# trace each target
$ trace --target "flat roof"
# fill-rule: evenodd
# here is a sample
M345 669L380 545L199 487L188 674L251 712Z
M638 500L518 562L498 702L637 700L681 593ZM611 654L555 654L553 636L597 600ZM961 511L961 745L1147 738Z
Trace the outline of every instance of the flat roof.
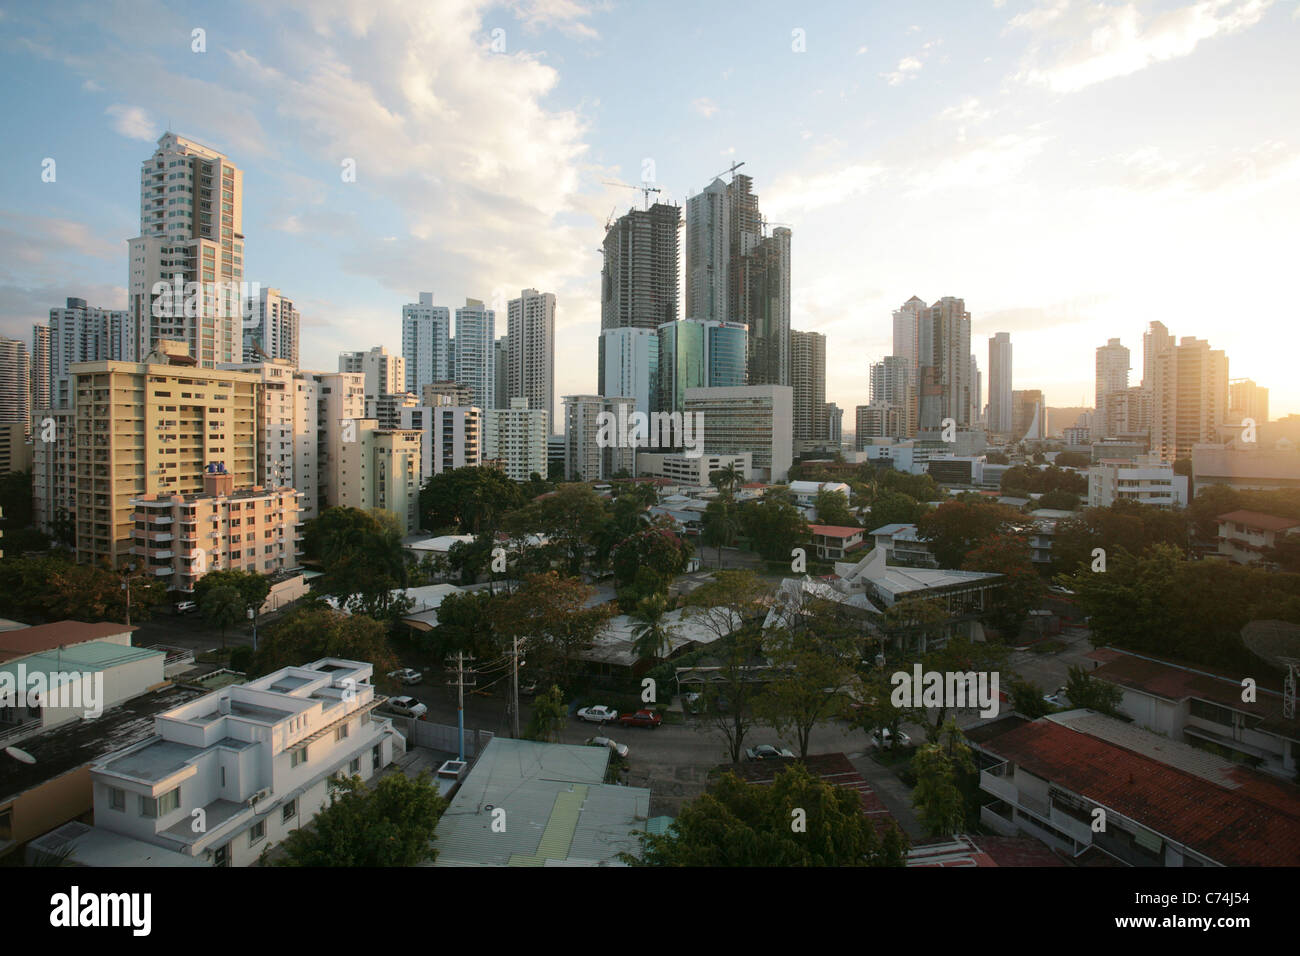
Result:
M83 643L134 632L138 628L113 622L88 623L71 620L67 620L36 626L0 631L0 661L64 646Z
M1187 746L1096 714L1076 711L1019 725L980 744L982 749L1048 781L1122 815L1223 865L1300 865L1300 805L1295 786L1235 764L1223 768L1216 783L1208 777L1167 763L1162 757L1182 760L1176 748ZM1128 747L1101 737L1098 732L1117 738L1123 733ZM1128 729L1104 730L1106 720ZM1138 752L1131 747L1140 745L1147 753ZM1141 736L1152 739L1140 744Z
M639 852L640 846L632 831L644 830L649 813L649 789L603 784L610 753L608 748L553 744L494 737L479 755L437 827L438 866L542 866L565 862L578 865L614 865L620 852ZM505 809L507 825L504 832L492 832L493 809Z
M155 657L165 659L166 653L162 650L133 647L105 641L92 641L86 643L38 653L10 660L0 665L0 672L15 673L20 666L29 673L33 671L56 672L82 671L97 672Z

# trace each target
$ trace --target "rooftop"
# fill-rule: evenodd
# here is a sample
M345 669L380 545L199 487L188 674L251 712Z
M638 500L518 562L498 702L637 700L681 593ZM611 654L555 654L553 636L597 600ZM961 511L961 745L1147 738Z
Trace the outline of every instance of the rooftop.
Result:
M80 644L125 634L130 634L137 628L113 622L90 623L68 620L36 626L0 631L0 661L70 645Z
M814 524L810 524L809 527L812 534L825 537L844 538L865 534L864 529L855 527Z
M1230 522L1249 527L1267 531L1282 531L1294 528L1300 528L1300 520L1259 512L1247 510L1237 510L1227 513L1218 515L1217 520L1223 522Z
M1091 712L1071 711L1019 725L982 743L982 749L1158 833L1224 865L1300 865L1300 791L1295 786L1232 764L1212 772L1201 762L1202 774L1170 764L1167 759L1190 766L1174 741Z

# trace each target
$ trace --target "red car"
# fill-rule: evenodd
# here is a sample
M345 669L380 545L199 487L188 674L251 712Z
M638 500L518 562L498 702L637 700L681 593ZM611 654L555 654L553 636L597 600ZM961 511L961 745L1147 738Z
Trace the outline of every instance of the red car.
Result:
M653 711L644 709L621 716L619 720L620 724L627 727L642 727L657 728L662 722L662 717Z

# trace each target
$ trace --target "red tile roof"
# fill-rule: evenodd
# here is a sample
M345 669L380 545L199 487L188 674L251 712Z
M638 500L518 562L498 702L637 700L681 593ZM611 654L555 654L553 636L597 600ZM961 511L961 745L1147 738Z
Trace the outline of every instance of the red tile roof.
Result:
M113 622L89 623L66 620L59 622L14 630L0 633L0 662L56 648L62 645L71 645L98 640L117 635L132 632L137 628Z
M1247 510L1238 510L1217 516L1217 520L1223 522L1231 522L1248 527L1268 531L1280 531L1295 528L1300 528L1300 520Z
M812 534L827 537L847 538L856 535L860 535L865 533L864 529L844 526L837 526L814 524L809 524Z
M1241 767L1230 772L1237 787L1228 788L1043 718L1017 727L984 743L983 749L1057 785L1124 816L1223 865L1300 865L1300 792L1296 786Z
M883 833L885 827L898 825L866 779L862 777L843 753L826 754L810 755L802 761L810 774L828 781L841 788L856 791L864 814L868 816L878 833ZM796 761L791 758L754 761L722 767L750 783L765 784L773 782L777 774Z

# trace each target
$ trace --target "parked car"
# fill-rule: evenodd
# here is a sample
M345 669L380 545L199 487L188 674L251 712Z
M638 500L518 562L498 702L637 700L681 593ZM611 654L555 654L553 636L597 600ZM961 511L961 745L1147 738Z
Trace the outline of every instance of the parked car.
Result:
M779 749L771 745L764 744L749 748L746 752L747 759L752 760L760 760L784 758L791 758L795 756L791 750L783 748Z
M408 667L396 670L387 674L388 678L402 684L408 685L412 685L420 683L422 679L423 673Z
M180 614L185 614L195 612L199 609L196 602L192 601L183 601L175 604L175 613Z
M391 698L388 702L389 709L398 714L418 719L422 719L427 712L427 706L410 695Z
M627 727L639 727L658 728L662 722L662 717L653 711L647 709L643 709L635 712L622 715L619 719L619 723Z
M586 741L587 745L592 746L607 747L620 758L626 759L629 754L629 749L626 745L620 744L609 738L601 736L590 738Z
M1057 585L1050 585L1046 588L1050 593L1062 596L1074 596L1075 592L1072 590L1063 586Z
M1044 695L1043 700L1051 705L1059 707L1064 707L1068 706L1068 699L1064 694L1066 687L1063 685L1056 689L1052 694Z
M604 705L594 705L577 710L578 719L602 724L618 720L619 715L617 711Z
M520 693L525 696L531 696L535 695L537 689L538 683L536 680L520 683L519 689Z
M872 738L876 745L883 749L890 748L892 741L892 736L891 731L887 728L879 728L872 733ZM897 736L897 744L901 747L906 747L911 745L910 736L900 730Z

